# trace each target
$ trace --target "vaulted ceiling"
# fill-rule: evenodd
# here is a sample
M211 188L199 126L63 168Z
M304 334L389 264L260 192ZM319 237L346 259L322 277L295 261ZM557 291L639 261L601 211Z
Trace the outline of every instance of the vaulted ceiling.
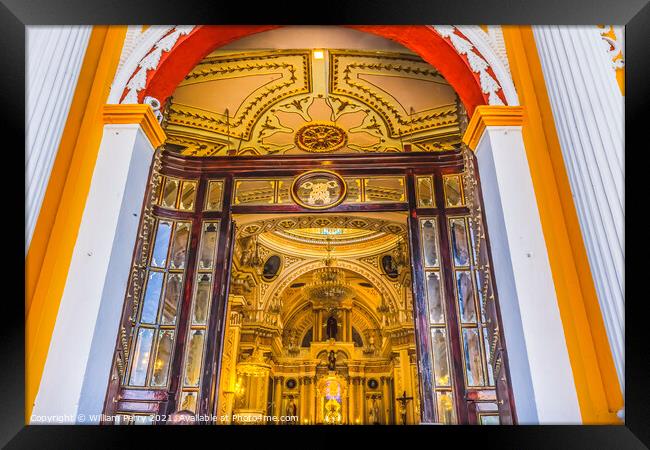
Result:
M382 152L451 150L460 144L456 94L442 76L431 66L410 52L322 49L289 49L261 50L235 48L215 51L198 64L177 87L165 111L164 125L168 136L168 148L193 156Z

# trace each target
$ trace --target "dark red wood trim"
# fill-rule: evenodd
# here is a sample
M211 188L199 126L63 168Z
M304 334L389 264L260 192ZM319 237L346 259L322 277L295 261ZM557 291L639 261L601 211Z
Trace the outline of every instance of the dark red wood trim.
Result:
M430 331L426 294L424 286L425 278L420 241L420 229L415 207L416 202L414 174L409 174L407 178L407 184L409 203L411 207L408 220L413 291L413 304L415 327L416 349L418 361L418 372L420 376L419 386L420 390L420 414L422 423L435 423L437 417L434 398L433 365L431 356Z
M468 207L445 208L442 174L459 173L464 169L461 152L421 153L362 155L302 155L275 157L218 157L202 158L182 156L163 150L161 173L186 179L198 180L195 211L177 211L153 206L153 213L159 217L193 222L186 265L184 289L179 309L175 348L171 366L168 389L133 389L119 386L119 380L112 379L109 383L105 405L106 414L113 414L117 411L168 414L174 411L181 391L182 366L189 324L195 269L201 233L201 221L219 218L221 222L219 241L214 272L215 277L210 316L206 336L205 360L200 389L198 409L199 414L215 414L221 362L221 353L226 322L227 301L233 246L234 226L231 221L232 214L276 213L331 213L373 211L409 211L409 235L414 297L414 315L420 383L421 418L424 423L434 422L437 416L434 395L433 371L424 271L421 252L419 217L437 217L439 226L440 257L447 314L450 361L458 424L476 423L475 404L464 383L463 349L454 290L454 281L447 220L448 215L469 215ZM309 210L296 205L232 206L232 196L234 177L294 177L304 171L321 167L346 176L400 175L406 178L407 203L343 204L327 210ZM497 399L504 402L499 408L503 423L516 423L505 343L502 332L498 351L504 356L500 372L495 374ZM433 174L436 208L417 208L415 174ZM222 212L202 212L208 179L224 178L224 199ZM125 303L121 322L128 325L131 305ZM492 313L502 331L500 312L496 300ZM139 239L134 250L133 259L139 255L141 244ZM487 257L491 267L492 261L488 239L486 245ZM479 203L483 201L479 188ZM492 282L492 288L496 297L496 288ZM150 183L145 199L149 197Z
M447 315L447 331L450 349L451 371L453 375L453 384L452 388L455 398L456 412L458 423L463 424L469 423L468 410L465 395L466 390L465 385L463 358L464 352L461 340L461 334L458 317L455 295L453 259L451 255L449 233L447 225L447 210L445 206L443 182L441 175L434 178L436 201L440 208L442 213L439 217L440 253L442 278L444 282L444 296Z
M472 163L476 169L474 172L477 184L477 189L478 201L481 206L481 216L485 237L486 252L491 273L491 288L495 301L487 303L492 305L494 310L494 315L498 323L500 344L496 351L501 352L502 365L500 373L494 373L495 383L497 386L497 404L499 409L501 424L517 424L517 420L516 411L510 373L510 368L507 353L507 348L504 335L504 329L501 314L498 293L496 283L494 279L494 267L488 229L482 192L480 175L478 169L478 164L475 153L471 152ZM500 381L504 385L501 391L499 388Z

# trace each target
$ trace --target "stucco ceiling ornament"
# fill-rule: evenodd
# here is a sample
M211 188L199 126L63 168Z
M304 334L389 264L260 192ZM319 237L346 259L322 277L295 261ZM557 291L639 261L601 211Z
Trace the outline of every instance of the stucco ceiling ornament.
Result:
M468 40L456 33L456 26L437 25L432 27L444 38L448 39L459 54L465 56L472 71L479 74L479 80L481 87L483 93L488 95L488 103L491 105L505 105L497 93L497 92L502 89L498 82L488 73L489 64L480 56L475 51L474 45Z
M163 119L163 116L161 110L160 112L161 105L160 101L157 99L153 97L149 96L145 96L143 100L143 104L147 104L151 106L154 115L159 123L161 123Z
M188 35L196 26L175 26L171 32L167 34L155 43L152 50L141 59L135 72L126 85L126 94L120 103L125 104L138 104L138 93L146 87L147 75L147 71L157 69L163 53L171 50L181 36Z
M599 26L599 33L602 38L602 41L605 45L605 49L611 59L613 69L619 69L623 68L625 64L624 57L623 32L620 28L610 25L605 26Z

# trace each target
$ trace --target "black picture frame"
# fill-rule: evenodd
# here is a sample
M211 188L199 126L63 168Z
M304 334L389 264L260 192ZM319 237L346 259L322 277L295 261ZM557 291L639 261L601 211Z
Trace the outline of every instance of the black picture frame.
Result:
M4 173L16 172L25 138L25 25L210 23L217 24L340 24L363 23L390 24L561 24L568 25L608 23L626 25L626 78L625 129L627 146L633 158L647 153L647 100L650 96L649 50L650 8L647 0L536 0L532 1L468 0L455 2L363 0L343 2L324 2L310 6L307 2L284 1L263 3L254 6L248 2L151 1L45 0L3 0L0 10L0 30L3 58L1 93L5 150ZM545 449L549 448L622 449L647 448L650 443L650 398L646 381L650 373L647 343L647 314L644 310L647 296L640 290L640 295L629 295L633 300L626 304L626 337L625 426L578 426L560 425L500 427L371 427L349 427L336 432L336 441L343 440L351 435L364 440L363 447L375 440L385 443L391 437L413 447L427 445L426 440L461 442L479 448ZM169 443L172 436L180 437L188 443L200 442L186 435L209 433L215 445L249 445L251 436L257 435L270 442L264 427L121 427L99 426L25 426L24 304L20 294L4 295L5 317L1 331L2 367L0 389L0 444L9 448L136 448L135 437L147 438L146 448L157 448ZM318 427L275 427L273 442L312 447L331 443L331 430ZM638 195L639 190L633 183L647 179L645 164L633 163L626 177L626 196ZM24 241L4 237L16 258L7 265L20 271L19 258L24 258ZM24 205L20 195L13 193L3 205L4 212L15 217ZM646 222L631 215L644 213L645 202L628 197L626 204L635 206L628 213L627 221L631 224ZM648 264L627 260L626 279L634 281L633 271L642 270ZM645 243L643 227L630 225L625 235ZM20 273L13 277L7 273L5 280L20 280ZM417 434L405 438L395 431ZM6 138L15 138L15 145L9 145ZM25 231L13 230L12 236L18 236ZM14 219L14 226L18 229L20 220ZM637 253L646 252L639 246Z

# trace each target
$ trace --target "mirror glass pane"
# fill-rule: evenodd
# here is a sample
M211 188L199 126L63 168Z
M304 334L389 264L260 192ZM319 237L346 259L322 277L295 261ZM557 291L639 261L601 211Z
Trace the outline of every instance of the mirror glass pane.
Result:
M444 189L446 202L446 206L451 207L463 206L462 190L460 176L458 175L446 175L443 177L444 183Z
M163 273L159 272L153 272L149 272L141 314L141 322L151 324L156 323L157 313L162 289L163 277Z
M439 263L438 258L438 252L437 227L435 221L430 219L425 220L421 220L421 229L422 249L424 257L424 261L425 267L438 267Z
M135 386L144 386L146 379L148 365L154 332L154 329L140 328L138 332L137 339L132 358L132 366L129 380L129 384Z
M201 239L198 264L198 269L201 270L211 269L212 268L215 255L215 251L218 237L219 223L217 222L209 222L203 224L203 231Z
M476 323L476 312L474 300L474 292L470 271L456 271L456 282L461 322L466 323Z
M179 181L175 179L170 178L166 178L165 183L163 190L161 202L161 206L168 208L175 208L176 201L178 193Z
M440 274L437 272L428 272L426 274L427 296L429 304L429 316L431 324L440 324L445 322L443 305L442 303L440 287Z
M453 394L448 391L438 391L436 393L438 409L438 413L439 421L445 424L455 424L454 417Z
M435 203L433 195L433 185L431 176L426 176L422 177L416 177L417 189L417 195L418 207L433 207Z
M201 274L198 276L199 282L198 280L195 296L193 309L192 322L193 325L205 325L207 320L207 315L211 293L211 275L207 274Z
M186 355L185 368L184 385L190 387L194 387L198 386L200 375L200 371L202 360L202 354L204 338L204 330L192 330L191 332Z
M171 222L163 221L159 221L155 239L154 242L154 246L150 264L155 267L165 267L166 263L172 226Z
M431 330L432 340L432 346L434 358L434 365L435 383L437 387L450 386L450 379L447 349L447 345L446 330L443 328L434 328Z
M359 203L362 201L361 194L361 179L357 178L344 178L347 186L347 194L345 202L348 203Z
M480 414L480 424L483 425L499 425L500 423L499 416L495 414L490 415L486 415L482 414L481 416Z
M208 182L208 190L205 211L219 211L222 209L223 195L223 180L213 180Z
M179 410L183 410L190 411L196 413L196 406L197 396L195 392L183 392L181 398L181 405Z
M470 262L469 259L469 252L466 229L466 221L462 218L454 218L449 220L450 226L450 232L454 262L455 266L468 266Z
M484 342L484 349L486 357L486 363L488 371L488 383L491 387L495 385L493 370L491 362L490 364L491 355L490 351L489 332L487 327L482 327L482 331Z
M173 346L174 331L170 330L159 330L158 342L151 381L151 386L165 386L167 383L169 368Z
M235 188L234 205L255 205L272 204L274 201L275 191L275 182L272 180L235 180Z
M187 211L191 211L194 210L194 206L196 194L196 181L183 181L182 186L180 202L179 209Z
M368 202L378 203L383 202L401 202L405 201L406 197L404 178L402 177L382 177L380 178L375 177L371 178L365 178L364 181L365 201Z
M291 197L290 191L293 180L291 179L279 179L278 182L277 204L287 204L293 201Z
M463 343L465 364L467 381L468 386L480 386L484 385L481 354L480 349L480 340L477 328L466 328L462 330L463 338Z
M161 323L165 325L171 324L175 324L178 304L182 289L182 274L177 273L167 274L167 281L165 289L162 317Z
M173 269L181 269L185 267L188 244L190 236L190 223L186 222L180 222L176 224L170 257L171 261L170 267Z

